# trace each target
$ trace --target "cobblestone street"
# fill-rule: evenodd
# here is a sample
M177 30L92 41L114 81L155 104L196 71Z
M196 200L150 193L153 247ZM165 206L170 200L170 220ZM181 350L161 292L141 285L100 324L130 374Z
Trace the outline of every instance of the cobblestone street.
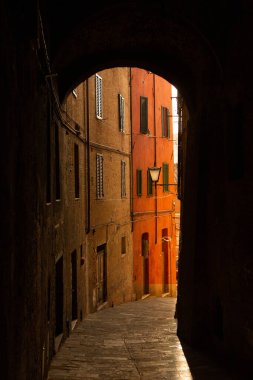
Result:
M186 360L185 355L179 340L176 335L176 320L174 319L175 299L171 298L155 298L151 297L144 300L123 304L112 308L108 308L88 316L73 332L63 345L52 361L48 377L49 380L100 379L106 380L111 379L144 379L148 380L163 379L172 380L176 379L219 380L228 380L237 378L228 373L218 365L202 354L195 352L191 348L184 349L190 364Z

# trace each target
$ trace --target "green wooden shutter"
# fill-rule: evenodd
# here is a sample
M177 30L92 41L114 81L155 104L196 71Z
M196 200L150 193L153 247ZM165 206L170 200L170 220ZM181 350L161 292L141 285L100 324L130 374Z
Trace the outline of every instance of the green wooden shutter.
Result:
M152 196L153 194L153 189L151 176L149 170L147 172L147 194L148 196Z
M136 173L137 177L136 180L137 178L137 196L141 196L142 194L142 170L138 169L137 169Z
M169 165L167 163L163 163L163 190L164 192L168 192L169 190L169 184L168 186L169 180Z
M170 111L167 107L167 116L166 114L167 120L167 136L170 140Z
M162 137L170 138L170 112L168 108L162 106L161 109L161 114L162 132Z
M141 96L140 99L140 132L144 134L146 134L148 131L148 98L146 97Z

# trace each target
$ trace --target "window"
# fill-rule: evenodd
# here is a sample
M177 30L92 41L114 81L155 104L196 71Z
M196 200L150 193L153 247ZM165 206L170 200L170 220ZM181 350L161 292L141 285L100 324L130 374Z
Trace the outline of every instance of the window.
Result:
M162 116L161 114L162 128L162 137L170 138L170 113L168 108L162 106L161 108Z
M148 98L146 97L141 96L140 99L140 132L144 134L146 134L148 131Z
M164 192L168 192L169 190L169 164L165 163L163 163L163 190Z
M96 103L96 116L97 118L102 119L103 115L103 110L102 87L102 77L101 77L97 74L96 73L95 80L95 85Z
M74 144L74 167L75 185L75 198L79 198L80 194L79 185L79 148L77 144Z
M55 192L56 200L60 200L60 159L59 137L59 127L57 123L55 123Z
M46 201L47 203L51 203L51 139L52 141L51 136L51 106L49 100L47 102L47 132L46 130L47 136L47 152L46 171L46 180L47 178L46 187Z
M153 194L153 188L152 184L153 184L151 176L149 170L147 170L147 194L148 196L152 196Z
M122 255L126 254L126 237L124 236L125 237L121 237L121 253Z
M141 249L142 251L141 253L144 258L148 258L149 254L149 234L147 233L143 233L142 236L142 245Z
M121 198L126 197L126 163L123 159L121 162Z
M141 196L142 194L142 170L138 169L137 169L136 173L137 189L136 188L137 192L137 196Z
M104 197L103 180L103 157L101 154L97 154L96 157L96 187L97 199L100 199Z
M119 116L119 128L120 132L124 132L125 131L124 116L124 111L125 113L124 106L124 99L122 95L120 94L118 94L118 100Z

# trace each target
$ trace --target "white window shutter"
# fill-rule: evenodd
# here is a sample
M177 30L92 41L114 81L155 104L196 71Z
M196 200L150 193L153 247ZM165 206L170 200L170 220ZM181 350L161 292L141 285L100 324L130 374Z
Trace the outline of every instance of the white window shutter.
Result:
M96 79L96 116L97 118L102 119L103 115L103 99L102 82L102 77L100 77L97 73L95 77Z
M96 186L97 198L100 199L104 197L103 180L103 157L101 154L97 154L96 159Z
M120 94L118 94L119 108L119 130L122 132L124 132L125 128L124 120L125 116L124 117L125 111L124 109L125 107L124 97Z

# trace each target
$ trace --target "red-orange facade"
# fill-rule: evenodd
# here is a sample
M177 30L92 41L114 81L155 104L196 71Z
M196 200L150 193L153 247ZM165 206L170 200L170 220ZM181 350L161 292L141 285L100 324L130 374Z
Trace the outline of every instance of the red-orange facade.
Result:
M173 141L172 120L172 105L171 84L162 78L148 71L132 67L131 72L132 102L132 146L133 222L134 272L134 286L137 300L146 294L159 295L168 293L172 296L176 296L177 285L176 280L176 241L175 208L176 193L177 187L174 181ZM155 166L162 168L158 184L152 183L148 169Z

